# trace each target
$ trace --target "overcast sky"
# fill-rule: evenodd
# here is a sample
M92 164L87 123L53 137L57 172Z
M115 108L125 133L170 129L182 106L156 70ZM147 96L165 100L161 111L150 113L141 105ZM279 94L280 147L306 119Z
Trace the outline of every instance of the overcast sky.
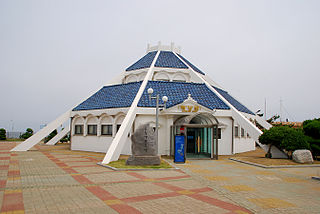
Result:
M283 117L296 121L320 117L320 6L320 1L303 0L231 1L164 1L99 1L95 0L51 1L40 0L36 1L0 0L0 126L9 130L22 131L29 127L38 130L41 124L47 124L96 91L145 54L147 43L154 45L160 40L164 45L173 42L182 47L182 55L198 67L251 110L264 109L264 100L267 99L267 117L280 113L280 97L283 101Z

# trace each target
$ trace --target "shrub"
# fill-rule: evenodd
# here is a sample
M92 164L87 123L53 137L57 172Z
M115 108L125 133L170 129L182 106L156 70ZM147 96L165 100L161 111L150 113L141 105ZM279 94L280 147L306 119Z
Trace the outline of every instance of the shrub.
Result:
M6 140L6 130L3 128L1 128L0 131L0 140Z
M45 136L44 142L46 143L52 139L52 138L58 134L57 130L56 129L50 133L46 138Z
M305 121L303 124L303 130L305 134L306 135L311 137L315 139L320 139L320 120L316 119L311 121L309 120L310 121Z
M27 139L33 135L33 130L31 128L27 128L25 133L21 135L22 140L23 139Z
M302 130L296 129L291 129L288 129L285 135L285 136L284 140L283 138L280 144L280 148L284 149L287 151L292 152L298 149L306 149L310 150L310 145L307 141L305 136Z
M303 121L303 129L305 136L306 134L306 139L310 145L311 151L315 159L318 157L316 156L320 156L320 118L316 119Z
M270 145L269 150L266 156L267 157L271 157L270 151L272 146L275 146L280 149L285 150L289 153L290 153L295 150L300 149L310 149L310 146L305 137L302 131L298 129L291 128L287 126L279 126L277 127L273 127L268 130L264 130L264 132L259 138L259 142L263 144Z

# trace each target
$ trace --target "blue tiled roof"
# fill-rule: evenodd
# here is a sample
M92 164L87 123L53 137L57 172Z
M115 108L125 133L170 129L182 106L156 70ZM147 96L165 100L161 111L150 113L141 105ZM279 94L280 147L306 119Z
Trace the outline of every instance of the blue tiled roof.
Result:
M205 73L204 73L199 69L195 66L182 56L179 54L177 55L182 58L193 70L201 74L205 75Z
M176 68L182 68L186 69L188 68L173 52L169 51L161 51L157 60L155 64L155 67L159 67Z
M133 83L123 84L108 86L106 86L101 89L93 95L73 109L73 111L86 110L101 109L114 108L127 107L131 106L132 103L140 87L141 83L142 82L135 82Z
M167 106L168 108L183 102L184 100L188 98L188 94L192 94L190 96L200 104L210 109L230 109L221 99L204 84L196 83L173 82L155 81L149 81L143 94L138 104L139 107L155 107L157 102L153 99L149 102L149 97L147 91L148 88L153 88L155 94L159 94L161 99L161 97L166 95L168 98ZM163 104L162 100L160 99L160 104Z
M225 91L216 87L214 87L218 92L221 95L233 106L239 111L250 114L254 115L255 114L246 107L230 95Z
M184 100L188 98L188 94L201 105L202 105L210 109L229 109L229 107L213 92L203 84L197 83L171 82L157 81L149 81L143 94L138 104L139 107L155 107L156 103L154 99L149 102L149 96L146 90L151 87L154 91L154 94L159 94L161 98L162 96L167 95L169 99L167 103L168 108L183 102ZM74 111L87 110L102 109L113 108L130 107L141 85L141 82L133 82L135 83L120 84L118 85L106 86L101 89L85 101L72 110ZM160 104L163 101L160 99Z
M151 52L150 52L140 59L135 63L126 69L126 71L129 71L139 69L146 68L150 67L155 56L157 52L155 51Z

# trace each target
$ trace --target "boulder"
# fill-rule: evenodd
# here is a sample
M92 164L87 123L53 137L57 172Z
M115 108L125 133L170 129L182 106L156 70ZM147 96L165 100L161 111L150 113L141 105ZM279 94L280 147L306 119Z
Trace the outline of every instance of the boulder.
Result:
M292 155L292 159L296 162L299 163L313 163L313 159L312 154L309 150L295 150Z

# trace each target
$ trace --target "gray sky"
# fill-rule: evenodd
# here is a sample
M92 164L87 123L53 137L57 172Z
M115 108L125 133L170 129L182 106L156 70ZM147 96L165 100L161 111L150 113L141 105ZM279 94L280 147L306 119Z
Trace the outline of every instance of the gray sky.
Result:
M152 1L99 1L95 0L85 1L50 1L0 0L0 89L1 93L0 110L0 126L11 131L13 125L15 131L24 131L28 126L38 131L40 124L48 123L99 89L110 80L145 54L147 42L155 45L160 40L164 45L173 42L182 47L182 55L198 67L240 101L253 111L264 108L264 99L267 98L267 118L280 112L280 97L288 114L284 113L284 117L297 121L319 117L320 100L319 96L320 64L320 1L269 0L265 1Z

